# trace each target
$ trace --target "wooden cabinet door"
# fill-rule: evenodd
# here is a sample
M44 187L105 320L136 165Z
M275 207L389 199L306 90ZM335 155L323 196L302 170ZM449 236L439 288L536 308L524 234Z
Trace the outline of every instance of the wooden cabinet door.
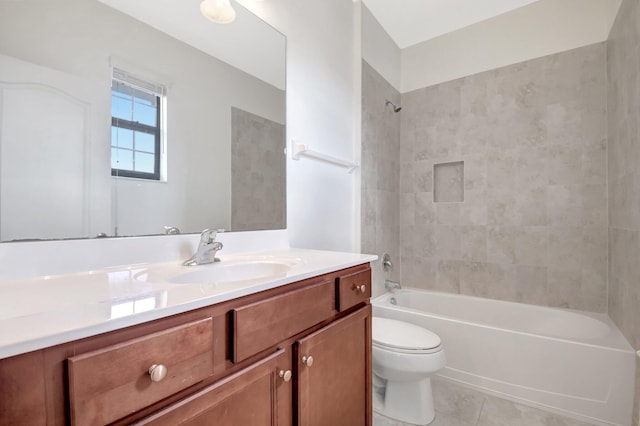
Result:
M296 418L300 426L371 426L371 306L368 305L360 310L296 342L294 346L294 353L297 360L296 409Z
M197 426L238 426L242 425L261 426L281 426L290 425L292 416L291 401L291 381L283 381L278 372L289 370L291 365L290 351L279 349L276 353L228 377L224 378L210 386L134 424L136 425Z

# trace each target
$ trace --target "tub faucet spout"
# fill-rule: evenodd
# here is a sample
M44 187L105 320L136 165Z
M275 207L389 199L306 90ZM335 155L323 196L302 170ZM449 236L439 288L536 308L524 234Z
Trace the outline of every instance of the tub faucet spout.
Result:
M184 266L191 266L217 262L221 261L216 257L216 253L223 248L223 244L215 240L218 232L224 232L224 230L213 230L205 229L201 234L200 241L197 250L194 255L183 263Z
M393 291L397 289L401 289L401 284L398 282L393 281L389 280L385 280L385 288L390 291Z

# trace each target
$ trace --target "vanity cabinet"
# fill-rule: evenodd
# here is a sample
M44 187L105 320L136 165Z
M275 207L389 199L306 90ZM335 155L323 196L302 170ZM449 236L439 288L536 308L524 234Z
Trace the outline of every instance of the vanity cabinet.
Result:
M284 381L285 370L278 369L288 362L286 352L280 348L277 352L233 375L220 380L212 385L134 424L138 425L169 426L181 425L185 426L208 425L275 425L286 424L287 413L279 413L278 402L288 395L287 389L290 376ZM283 378L279 376L279 371L283 372ZM286 371L291 374L290 370Z
M366 264L341 270L158 320L9 358L0 361L0 425L204 425L341 426L371 425L371 270Z
M352 314L329 325L324 328L297 341L294 346L297 362L296 402L298 425L303 426L371 425L371 400L370 393L361 390L371 388L371 351L361 348L371 348L371 307L367 306Z
M206 318L101 349L69 358L68 363L70 414L72 424L108 424L201 381L213 375L213 337L212 318Z

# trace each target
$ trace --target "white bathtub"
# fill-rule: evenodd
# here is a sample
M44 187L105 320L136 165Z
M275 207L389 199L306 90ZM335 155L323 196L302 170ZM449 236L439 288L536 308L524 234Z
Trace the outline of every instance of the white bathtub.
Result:
M607 315L559 309L450 294L410 289L382 295L372 301L374 316L396 319L422 326L436 333L441 337L447 358L447 367L437 375L516 401L596 424L629 426L631 421L635 362L635 354L631 347Z

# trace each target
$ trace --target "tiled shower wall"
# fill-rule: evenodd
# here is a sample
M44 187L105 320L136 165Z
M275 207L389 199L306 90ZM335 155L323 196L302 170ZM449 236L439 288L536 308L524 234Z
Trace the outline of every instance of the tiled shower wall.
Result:
M399 191L400 169L400 113L393 113L391 106L385 106L385 99L400 105L400 94L363 59L362 64L362 207L362 237L361 246L362 252L376 254L381 257L384 252L390 253L395 269L389 274L383 274L381 268L373 268L374 294L379 294L384 290L383 283L385 277L397 281L400 277L400 247L399 212L400 196Z
M606 43L601 43L470 76L403 94L401 115L400 238L403 285L535 304L605 312L607 307L607 280L606 69L605 63ZM464 189L462 202L433 202L434 164L463 161L463 171L458 178ZM455 181L442 185L455 187Z
M610 242L609 257L609 314L635 349L640 349L640 138L638 122L640 118L640 89L638 77L640 70L639 58L640 40L640 7L637 0L624 0L622 4L608 41L608 117L609 139L608 171L609 179L609 236ZM634 414L634 425L639 425L640 397L640 363L637 363L636 392Z

